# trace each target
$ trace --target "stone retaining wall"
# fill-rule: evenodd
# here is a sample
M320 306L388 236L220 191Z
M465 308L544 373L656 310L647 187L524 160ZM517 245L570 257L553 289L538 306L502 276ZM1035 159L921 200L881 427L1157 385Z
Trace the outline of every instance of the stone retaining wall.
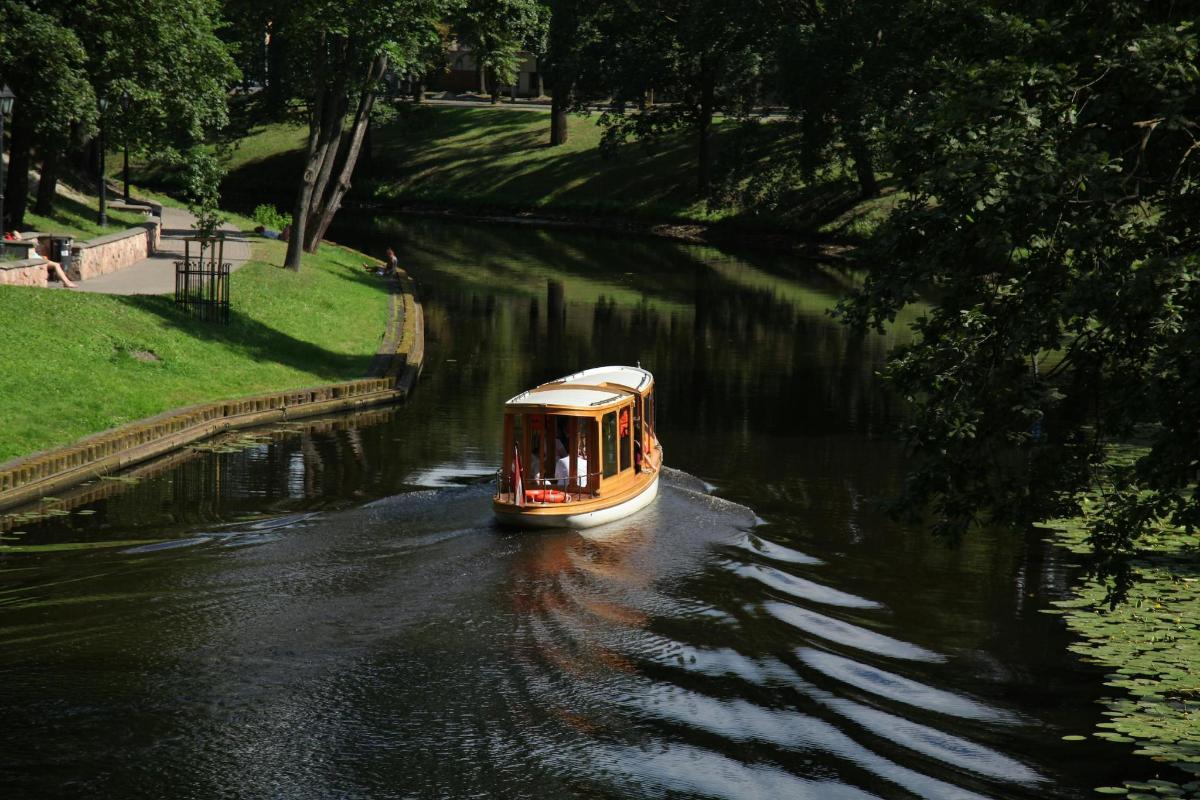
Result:
M106 235L75 246L69 274L73 280L85 280L122 269L153 255L159 245L160 221L152 220L118 233Z
M72 246L72 261L67 270L68 276L73 280L84 280L123 269L153 255L159 246L161 230L160 219L153 219L123 231L103 236ZM0 262L0 285L10 285L47 287L47 269L43 260L36 259ZM28 247L28 241L16 245ZM30 236L43 234L26 234Z
M47 284L47 269L45 260L26 259L17 261L0 262L0 285L32 286L45 288Z

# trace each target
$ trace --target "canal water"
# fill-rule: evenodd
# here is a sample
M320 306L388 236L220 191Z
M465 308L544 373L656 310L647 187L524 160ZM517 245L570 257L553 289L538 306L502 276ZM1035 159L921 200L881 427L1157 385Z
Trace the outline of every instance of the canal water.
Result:
M407 406L236 435L45 503L46 519L9 521L0 562L0 785L6 798L415 797L1014 798L1085 797L1094 786L1147 774L1120 744L1062 741L1095 728L1102 676L1067 653L1068 635L1047 604L1069 590L1073 564L1034 535L983 530L952 546L885 516L880 505L900 487L906 458L889 439L904 410L875 377L894 336L853 336L826 313L855 277L829 265L604 234L393 219L338 231L340 239L377 252L390 243L422 287L427 337L425 376ZM637 362L655 372L668 473L658 501L635 517L589 532L508 532L491 524L488 482L499 461L502 401L529 386L585 366Z

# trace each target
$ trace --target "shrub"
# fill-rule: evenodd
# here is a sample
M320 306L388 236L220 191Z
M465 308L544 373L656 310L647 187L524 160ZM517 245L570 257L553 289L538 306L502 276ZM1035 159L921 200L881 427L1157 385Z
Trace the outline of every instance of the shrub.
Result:
M279 231L281 230L291 222L290 217L281 212L271 205L267 204L260 204L254 210L251 217L259 224L266 228Z

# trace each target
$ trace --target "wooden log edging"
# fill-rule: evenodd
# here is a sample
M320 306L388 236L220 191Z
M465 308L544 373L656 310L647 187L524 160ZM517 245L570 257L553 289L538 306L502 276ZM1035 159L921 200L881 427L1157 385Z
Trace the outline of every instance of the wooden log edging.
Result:
M405 400L419 378L424 356L423 310L415 297L413 281L404 275L396 280L388 328L380 351L375 362L385 364L379 375L364 379L195 405L169 411L89 436L70 445L21 457L0 465L0 510L29 502L68 486L117 471L214 435L234 429Z

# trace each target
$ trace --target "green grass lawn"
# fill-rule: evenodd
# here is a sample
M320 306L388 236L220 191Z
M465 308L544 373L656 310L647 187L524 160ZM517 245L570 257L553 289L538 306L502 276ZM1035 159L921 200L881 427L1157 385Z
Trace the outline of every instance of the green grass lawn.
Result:
M894 202L895 194L864 203L859 200L857 187L840 162L831 164L811 186L798 182L784 187L775 206L743 207L710 203L696 194L695 144L691 134L672 134L650 143L632 142L612 150L602 150L599 115L571 115L569 143L550 148L548 114L502 109L404 105L383 111L371 130L370 155L360 158L348 200L382 205L418 205L489 213L538 212L586 217L611 216L657 222L719 223L758 229L832 233L858 239L869 235ZM303 162L306 128L297 122L247 125L228 155L229 174L222 188L224 205L247 212L262 202L290 210ZM768 169L796 140L778 135L788 123L776 121L745 125L720 119L713 128L718 169L737 158L744 176ZM171 175L160 167L138 164L137 180L151 185L170 186Z
M361 270L362 254L328 245L306 259L299 274L281 268L285 244L266 240L255 245L254 260L231 276L232 318L228 326L196 322L176 310L169 296L116 297L49 289L0 286L0 317L6 325L4 368L0 373L0 461L70 442L88 434L177 407L207 401L362 378L383 336L387 318L387 291L383 282Z
M102 228L97 223L98 202L95 197L86 202L60 195L55 198L50 215L39 215L32 212L32 202L25 216L23 230L71 237L77 240L84 241L125 230L132 226L148 221L148 217L140 213L107 209L107 226Z

